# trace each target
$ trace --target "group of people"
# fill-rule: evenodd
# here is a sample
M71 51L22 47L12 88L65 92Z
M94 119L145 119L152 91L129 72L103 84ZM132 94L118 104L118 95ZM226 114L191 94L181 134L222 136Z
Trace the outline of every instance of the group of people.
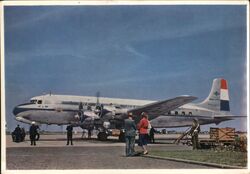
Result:
M125 131L126 154L126 156L132 156L136 155L136 153L134 149L135 145L135 140L137 129L139 133L139 140L138 145L142 147L143 151L143 155L148 154L147 146L148 142L149 141L154 143L154 134L155 130L151 125L148 119L148 117L147 113L143 112L141 115L142 117L137 127L133 118L133 114L129 113L124 125ZM199 147L198 138L198 134L200 130L200 125L199 127L198 121L195 120L193 123L192 128L190 132L192 135L192 139L193 149L198 149ZM23 141L25 136L25 131L23 127L22 130L18 124L17 126L12 134L13 140L13 141L18 142L19 142ZM36 145L36 137L38 133L38 126L35 125L35 122L32 122L32 123L29 130L31 145L37 146ZM73 145L73 141L72 137L73 133L73 127L72 125L68 125L66 129L67 131L67 144L68 146L70 142L71 145ZM91 135L91 131L89 130L88 130L88 136L90 139Z
M138 145L141 146L143 151L142 154L148 154L147 146L149 138L149 128L151 128L150 122L149 122L147 113L143 112L141 115L142 117L138 125L136 126L134 119L133 121L133 116L131 112L130 114L129 112L128 117L125 121L125 126L124 124L125 132L126 151L126 156L134 156L137 154L134 149L135 145L135 141L136 133L137 129L139 132L139 140Z
M73 126L72 125L68 125L66 128L67 132L67 144L65 145L69 145L69 142L72 146L73 144ZM91 139L92 132L93 128L91 127L89 127L87 131L89 132L87 132L88 138L89 139ZM82 138L84 137L85 131L83 131Z
M26 134L25 133L25 129L24 128L20 128L20 127L18 124L17 126L13 132L12 131L12 136L13 142L18 142L16 143L24 141Z
M93 129L95 129L91 126L87 129L85 129L83 130L81 138L84 138L91 139Z
M25 130L24 128L20 128L20 127L18 124L17 126L13 132L12 133L12 137L14 142L20 142L24 141L26 135ZM38 131L39 128L36 124L35 126L35 122L32 122L30 127L29 132L31 144L32 145L36 146L36 140L38 134L39 136Z

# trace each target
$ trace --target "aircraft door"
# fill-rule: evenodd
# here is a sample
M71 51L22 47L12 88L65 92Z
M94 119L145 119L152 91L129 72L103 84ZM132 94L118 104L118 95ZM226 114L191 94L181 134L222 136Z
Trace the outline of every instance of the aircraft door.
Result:
M42 100L38 100L37 103L39 108L40 106L42 109Z

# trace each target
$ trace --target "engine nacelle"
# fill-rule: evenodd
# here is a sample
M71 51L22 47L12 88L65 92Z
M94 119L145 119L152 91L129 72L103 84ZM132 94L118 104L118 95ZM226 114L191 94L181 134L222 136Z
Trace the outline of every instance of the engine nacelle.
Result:
M86 111L82 114L86 117L90 117L94 119L96 119L100 118L95 112L91 111Z
M103 123L103 127L107 129L108 129L112 126L111 125L109 121L104 121Z

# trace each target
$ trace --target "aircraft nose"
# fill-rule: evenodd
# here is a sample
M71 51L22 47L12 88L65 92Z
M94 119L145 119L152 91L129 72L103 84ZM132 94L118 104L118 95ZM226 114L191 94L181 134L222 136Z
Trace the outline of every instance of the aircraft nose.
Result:
M20 113L20 109L17 105L15 108L14 106L13 113L14 115L18 115L16 114Z

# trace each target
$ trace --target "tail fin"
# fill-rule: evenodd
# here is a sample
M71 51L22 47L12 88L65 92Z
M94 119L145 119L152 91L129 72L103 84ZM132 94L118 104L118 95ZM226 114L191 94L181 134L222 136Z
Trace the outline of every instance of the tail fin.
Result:
M212 88L209 95L204 101L199 104L198 105L202 107L216 111L230 111L229 100L229 95L227 82L225 79L217 78L219 79L214 79L213 82Z

